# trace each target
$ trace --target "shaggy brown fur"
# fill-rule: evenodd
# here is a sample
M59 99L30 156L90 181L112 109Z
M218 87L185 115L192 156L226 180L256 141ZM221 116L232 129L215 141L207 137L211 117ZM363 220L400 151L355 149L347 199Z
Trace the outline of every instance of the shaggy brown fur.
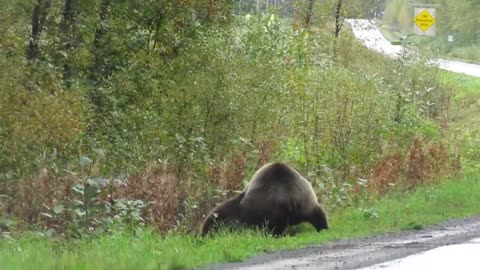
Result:
M203 223L201 229L201 234L206 235L209 231L214 230L223 225L236 225L252 227L266 227L274 236L284 235L286 228L290 225L294 225L304 222L309 222L319 231L324 229L328 229L327 215L318 202L315 194L310 183L295 170L287 165L282 163L271 163L264 166L257 171L244 191L237 196L223 203L212 210Z

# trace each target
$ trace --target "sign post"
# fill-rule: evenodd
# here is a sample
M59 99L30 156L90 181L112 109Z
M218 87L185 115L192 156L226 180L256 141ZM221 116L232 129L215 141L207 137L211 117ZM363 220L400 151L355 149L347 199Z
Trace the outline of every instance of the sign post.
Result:
M435 8L429 8L415 7L414 26L414 34L416 35L427 36L435 36L435 25L436 21L435 16Z

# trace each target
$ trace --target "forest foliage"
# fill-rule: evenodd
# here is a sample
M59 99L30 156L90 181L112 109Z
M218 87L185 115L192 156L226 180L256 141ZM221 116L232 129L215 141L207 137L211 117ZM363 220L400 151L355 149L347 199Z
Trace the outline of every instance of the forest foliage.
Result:
M380 195L400 185L409 188L455 171L458 166L454 148L443 140L440 124L448 120L451 89L440 82L438 70L427 62L403 57L393 62L363 48L345 28L336 35L337 20L346 16L347 9L335 14L335 4L325 12L325 6L314 6L312 25L303 25L309 9L296 8L293 18L281 18L276 10L263 14L236 14L234 2L193 0L176 1L39 0L35 1L6 1L0 7L0 52L0 211L0 219L64 231L70 223L75 225L74 235L104 229L105 222L124 220L123 224L153 224L164 231L176 227L192 230L206 210L233 190L239 190L256 168L273 159L292 163L310 178L329 210L351 204L366 194Z

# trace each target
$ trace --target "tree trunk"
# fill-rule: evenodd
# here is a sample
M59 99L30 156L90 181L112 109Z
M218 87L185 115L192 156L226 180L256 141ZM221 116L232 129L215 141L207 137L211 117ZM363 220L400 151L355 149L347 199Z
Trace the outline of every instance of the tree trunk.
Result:
M313 12L314 4L315 0L309 0L307 8L307 11L305 19L305 28L308 29L310 27L313 14Z
M74 45L74 33L75 15L74 0L64 0L63 20L60 29L62 35L63 43L63 49L66 55L64 60L63 69L63 79L65 84L69 87L73 72L72 71L72 67L69 58Z
M338 38L339 35L343 24L343 19L340 18L340 14L342 5L342 0L338 0L335 13L335 38Z
M35 61L40 55L40 50L38 45L43 28L48 14L48 10L51 5L51 0L38 0L37 5L34 7L32 15L32 23L31 34L29 39L29 43L27 47L26 56L27 61Z
M106 72L102 54L101 55L102 45L102 41L104 37L106 31L104 23L108 15L109 9L111 5L111 0L102 0L102 2L99 13L99 20L98 25L95 31L93 45L94 62L91 71L90 77L94 82L98 82L99 80Z
M94 107L97 112L101 112L105 106L105 97L102 93L98 88L100 81L101 83L102 78L106 77L108 72L107 67L105 64L105 59L106 55L104 45L104 38L106 33L105 22L107 18L111 4L111 0L102 0L101 6L99 12L99 17L96 30L95 29L93 44L92 53L94 57L93 63L90 69L89 77L92 83L92 87L89 92L89 98ZM92 125L97 127L97 124Z
M215 8L214 5L213 0L208 0L207 9L207 21L212 20L213 20L214 16L214 12Z

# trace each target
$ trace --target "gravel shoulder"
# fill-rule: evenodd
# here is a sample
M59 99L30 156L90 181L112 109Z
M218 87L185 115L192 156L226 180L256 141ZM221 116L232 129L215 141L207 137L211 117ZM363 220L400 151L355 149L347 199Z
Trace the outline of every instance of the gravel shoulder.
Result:
M214 265L205 269L234 269L251 270L264 269L268 270L281 269L356 269L400 258L442 246L457 244L480 237L480 216L456 220L453 220L421 230L407 231L396 234L390 234L365 238L343 240L316 246L312 246L296 250L288 250L268 253L262 256L252 258L244 262Z

